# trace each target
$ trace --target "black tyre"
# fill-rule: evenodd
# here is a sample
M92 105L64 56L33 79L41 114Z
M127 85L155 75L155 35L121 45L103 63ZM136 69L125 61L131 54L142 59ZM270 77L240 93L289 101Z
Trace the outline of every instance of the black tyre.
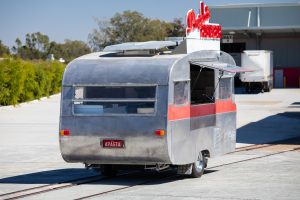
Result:
M205 158L204 157L200 151L197 161L194 164L193 162L191 177L194 178L198 178L202 176L204 172L204 170L206 166L206 162L207 162Z
M117 170L112 166L114 165L101 165L100 170L101 174L104 176L108 177L112 177L116 176L117 172Z

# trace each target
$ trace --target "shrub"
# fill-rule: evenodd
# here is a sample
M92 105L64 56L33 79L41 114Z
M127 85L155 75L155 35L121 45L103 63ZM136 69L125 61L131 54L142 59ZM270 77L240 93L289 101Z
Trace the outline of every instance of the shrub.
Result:
M61 85L62 77L65 66L64 64L54 61L24 61L20 59L6 58L0 62L0 105L14 105L18 103L23 102L29 101L34 99L38 99L44 96L48 96L59 92Z

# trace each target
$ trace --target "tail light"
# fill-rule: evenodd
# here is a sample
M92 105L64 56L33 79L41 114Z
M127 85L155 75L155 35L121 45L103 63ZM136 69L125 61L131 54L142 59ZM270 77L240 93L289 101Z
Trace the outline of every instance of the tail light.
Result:
M163 130L156 130L155 133L155 135L160 136L164 136L165 135L165 131Z
M60 133L61 136L70 136L71 134L70 130L61 130Z

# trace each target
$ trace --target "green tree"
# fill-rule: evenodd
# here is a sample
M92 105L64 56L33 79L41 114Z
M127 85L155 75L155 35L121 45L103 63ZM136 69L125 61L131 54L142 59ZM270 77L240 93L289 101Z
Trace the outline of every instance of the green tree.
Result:
M64 58L68 62L75 58L80 56L91 52L90 47L85 43L81 41L75 40L70 40L66 39L64 43L57 43L53 41L50 41L48 36L38 32L29 34L28 32L25 37L25 42L23 45L21 40L18 37L15 42L15 46L12 49L15 54L19 57L26 60L27 59L33 60L36 59L46 59L49 54L54 54L55 59Z
M37 47L36 47L39 51L43 52L47 52L49 48L50 43L49 42L49 38L48 36L43 34L39 32L35 33L34 34L34 38L36 39L36 43Z
M176 18L172 21L174 22L168 23L167 30L167 36L170 37L185 37L186 31L185 26L182 21L182 19L178 18Z
M64 44L62 44L63 51L65 52L65 56L64 59L68 61L70 61L75 58L76 58L85 54L87 54L91 52L91 50L87 44L82 41L74 40L74 41L66 39Z
M18 38L16 38L15 42L16 44L17 45L12 47L12 51L16 54L18 54L18 50L22 47L22 43L20 39Z
M93 51L98 51L102 50L105 46L113 44L110 39L110 32L109 34L110 29L110 25L109 21L97 19L98 18L94 18L94 19L96 22L98 27L97 29L93 29L92 34L91 32L88 36L88 42Z
M110 34L110 38L113 43L127 42L138 41L142 41L146 39L147 35L151 34L150 30L151 30L150 24L149 22L150 20L144 17L141 13L134 11L124 11L122 14L118 13L113 17L110 20L111 25L108 29L108 33Z
M47 56L49 45L49 37L39 32L35 32L37 33L30 33L32 34L27 33L25 37L25 43L23 46L21 41L18 37L15 42L17 44L13 47L13 51L17 54L17 56L22 58L23 59L45 59Z
M26 78L24 71L24 63L20 60L4 59L4 60L0 62L0 104L3 105L16 104L18 103L20 98L20 94L22 93L24 86L25 76Z
M54 42L53 40L51 43L50 41L48 52L48 54L53 54L55 58L64 58L65 56L65 54L64 49L62 44Z
M2 43L1 39L0 42L0 57L7 55L11 54L10 53L9 48L3 44Z
M63 44L55 43L57 42L51 42L49 46L49 49L48 53L50 54L54 54L54 56L56 59L63 58L68 62L78 57L91 52L91 50L87 44L81 41L75 40L74 41L70 40L67 39Z
M48 96L55 93L59 92L61 87L62 77L65 65L57 61L52 62L39 60L37 61L26 61L19 58L9 57L11 58L6 58L0 61L0 105L14 105L21 102L28 101L35 99L38 99L43 96Z
M141 13L134 11L125 11L122 13L116 13L109 21L109 22L97 19L98 29L94 29L88 36L89 44L94 51L102 50L105 46L113 44L128 42L137 42L153 40L163 40L167 37L185 36L185 29L182 23L181 19L176 19L172 22L167 22L156 19L151 19L144 17Z

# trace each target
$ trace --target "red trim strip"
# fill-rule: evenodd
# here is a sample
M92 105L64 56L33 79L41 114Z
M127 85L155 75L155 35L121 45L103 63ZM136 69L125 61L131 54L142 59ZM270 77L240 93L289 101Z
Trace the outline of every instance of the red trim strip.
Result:
M190 117L195 117L202 116L211 115L216 113L216 104L214 103L210 104L206 104L198 105L194 105L190 106L191 113Z
M190 110L190 105L182 106L178 106L178 107L174 105L169 105L168 108L168 120L175 120L187 118L190 118L190 114L191 108Z
M236 112L236 105L233 101L232 103L232 99L228 99L230 100L218 100L216 104L216 113L234 112Z
M189 118L196 117L211 115L218 114L218 113L235 112L236 110L236 104L231 100L233 99L229 99L227 100L217 100L216 103L207 104L193 105L178 106L172 105L172 104L168 106L168 120L176 120Z

